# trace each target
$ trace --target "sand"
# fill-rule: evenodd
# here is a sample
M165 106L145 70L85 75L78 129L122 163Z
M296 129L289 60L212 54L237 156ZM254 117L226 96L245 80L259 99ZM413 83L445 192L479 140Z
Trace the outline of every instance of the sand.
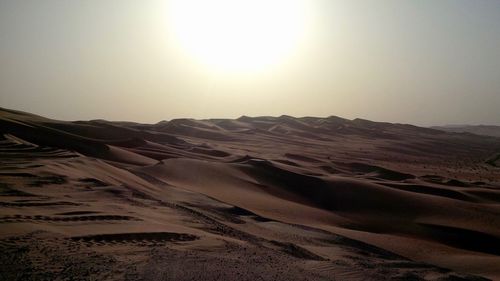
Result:
M98 120L71 122L53 120L23 112L0 108L0 280L395 280L500 280L500 162L500 138L442 131L409 125L376 122L360 119L349 120L337 117L241 117L235 120L223 119L196 120L180 119L150 124Z
M500 137L500 126L490 125L450 125L446 126L435 126L431 128L450 132L469 133L480 135L492 136L496 137Z

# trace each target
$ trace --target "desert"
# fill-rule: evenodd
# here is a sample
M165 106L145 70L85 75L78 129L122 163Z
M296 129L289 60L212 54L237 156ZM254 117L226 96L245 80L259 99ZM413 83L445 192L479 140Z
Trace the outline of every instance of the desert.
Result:
M403 124L377 122L361 119L350 120L337 117L242 117L235 119L177 119L150 124L99 120L85 121L59 121L24 112L2 108L0 112L0 249L0 280L500 280L500 138L451 132Z

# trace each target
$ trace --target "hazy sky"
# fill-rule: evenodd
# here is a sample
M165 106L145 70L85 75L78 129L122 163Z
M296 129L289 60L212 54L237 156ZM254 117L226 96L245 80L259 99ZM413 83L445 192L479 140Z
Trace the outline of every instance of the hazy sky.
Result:
M483 124L500 124L500 0L472 0L309 0L304 10L294 10L292 17L286 1L281 1L263 16L236 14L234 4L226 9L192 6L192 15L184 8L183 14L176 14L167 0L138 1L134 0L0 0L0 106L66 120L94 119L127 120L151 122L182 117L204 118L272 115L361 117L372 120L430 125L457 123ZM231 44L215 54L213 48L228 40L224 34L210 35L206 42L199 34L184 33L185 40L198 39L195 51L185 46L173 27L175 16L195 24L182 30L220 26L209 21L223 18L221 29L227 28L240 43ZM222 61L236 68L228 70L208 64L196 52L202 52L205 60ZM253 12L260 13L268 7L263 0ZM270 28L264 37L261 31L252 29L264 25ZM260 63L253 69L237 69L253 62ZM231 18L246 22L231 25ZM204 21L189 20L194 15ZM257 48L259 53L247 53ZM245 40L262 41L255 44ZM243 45L248 47L232 52Z

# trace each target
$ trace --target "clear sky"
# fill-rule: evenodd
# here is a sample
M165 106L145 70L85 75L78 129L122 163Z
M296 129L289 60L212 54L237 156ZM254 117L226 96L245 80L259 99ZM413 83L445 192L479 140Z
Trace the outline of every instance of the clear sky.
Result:
M127 120L151 123L181 117L205 118L271 115L316 116L337 116L424 125L457 124L500 124L500 1L494 0L274 0L262 1L236 0L190 1L172 0L0 0L0 106L34 113L63 120L82 120L92 119Z

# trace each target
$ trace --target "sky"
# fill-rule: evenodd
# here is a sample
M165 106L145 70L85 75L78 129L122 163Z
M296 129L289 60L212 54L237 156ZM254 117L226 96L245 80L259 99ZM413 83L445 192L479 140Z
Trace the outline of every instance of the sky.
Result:
M107 119L150 123L177 118L236 118L243 115L252 116L336 116L421 125L466 124L500 124L500 1L494 0L287 0L237 0L187 1L173 0L0 0L0 106L29 112L61 120Z

